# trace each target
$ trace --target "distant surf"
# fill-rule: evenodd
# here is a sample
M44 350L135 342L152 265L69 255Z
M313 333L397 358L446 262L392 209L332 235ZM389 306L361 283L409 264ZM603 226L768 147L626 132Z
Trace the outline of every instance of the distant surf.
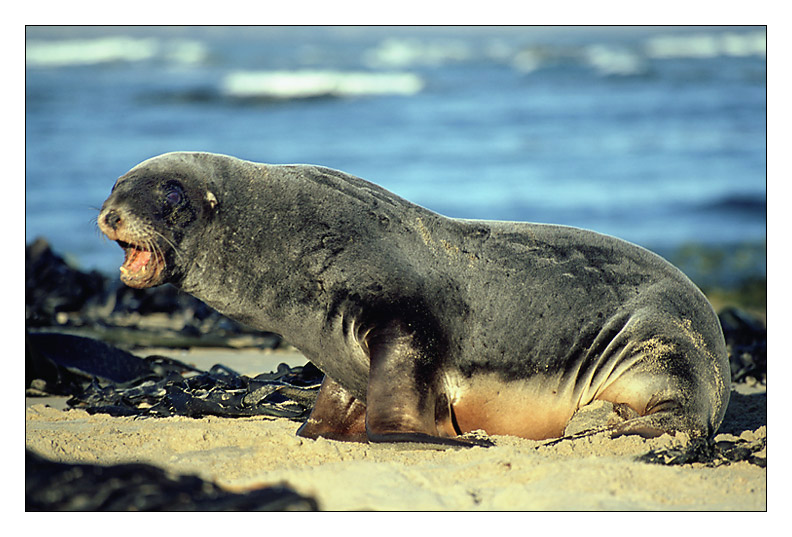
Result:
M207 58L207 49L200 41L181 39L138 38L126 36L98 37L100 38L52 40L26 40L26 63L27 67L47 68L102 64L120 62L135 62L156 59L185 64L199 63Z
M224 78L220 92L227 97L238 99L297 99L327 97L357 97L371 95L413 95L421 91L424 85L420 77L410 73L386 72L352 72L329 70L298 70L294 71L239 71L230 73Z

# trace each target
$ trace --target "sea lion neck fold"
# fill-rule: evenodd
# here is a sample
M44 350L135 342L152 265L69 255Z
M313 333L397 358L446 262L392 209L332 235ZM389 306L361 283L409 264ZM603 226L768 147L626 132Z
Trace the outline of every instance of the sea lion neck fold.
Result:
M280 333L327 374L311 418L299 429L300 436L355 440L428 442L458 446L482 445L486 442L456 437L476 429L537 439L559 437L577 409L603 399L618 408L621 421L604 424L611 433L653 435L680 430L692 435L714 435L728 403L729 367L718 320L704 296L682 273L655 254L619 239L576 228L527 223L456 220L437 215L363 179L321 166L260 164L209 153L170 153L141 163L117 181L98 218L100 229L126 251L121 280L137 288L172 282L226 315L259 329Z

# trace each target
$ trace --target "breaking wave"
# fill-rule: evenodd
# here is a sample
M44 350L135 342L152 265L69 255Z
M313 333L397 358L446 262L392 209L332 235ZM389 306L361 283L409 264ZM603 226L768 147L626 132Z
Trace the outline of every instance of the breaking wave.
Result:
M177 39L138 38L118 36L85 39L53 40L30 40L26 42L26 66L44 68L102 64L106 63L135 62L157 59L180 64L193 64L202 62L209 55L204 45L198 41Z
M223 81L221 90L224 96L239 99L298 99L324 97L354 97L378 95L415 95L423 89L424 84L421 78L411 73L385 72L354 72L327 70L301 70L299 71L239 71L228 74Z
M451 64L492 63L509 65L522 73L531 73L547 67L562 66L586 67L601 75L640 75L650 71L650 63L658 60L766 56L766 34L765 29L732 30L682 33L659 33L633 42L618 42L595 39L588 42L544 43L527 44L515 32L476 40L456 38L389 37L361 50L356 62L363 70L359 72L326 70L300 71L248 71L231 73L226 81L229 91L260 95L258 79L273 87L283 87L283 93L354 95L394 93L413 94L421 90L423 83L417 76L399 71L414 68L434 68ZM189 65L205 64L209 58L228 56L228 52L216 49L218 43L192 39L153 37L107 36L92 38L51 40L33 39L26 40L26 66L40 68L152 61ZM304 65L307 69L312 62L298 55L288 60L287 65Z
M459 62L468 60L474 57L474 52L469 44L461 40L447 39L438 41L434 40L427 41L415 38L390 38L382 41L375 47L364 52L363 61L366 65L376 68L402 68L410 66L437 66L452 62Z
M711 58L723 56L735 57L766 56L766 32L762 31L742 33L728 32L721 33L659 36L648 39L645 43L644 50L648 57L659 59L682 58Z
M642 42L624 45L616 44L593 44L582 46L558 47L534 46L522 48L511 57L511 65L520 72L530 73L552 65L576 65L591 68L600 75L611 76L641 75L650 71L650 62L657 60L686 59L703 59L721 57L740 57L757 56L762 57L766 55L766 33L762 31L741 33L729 32L676 35L660 35L648 38Z

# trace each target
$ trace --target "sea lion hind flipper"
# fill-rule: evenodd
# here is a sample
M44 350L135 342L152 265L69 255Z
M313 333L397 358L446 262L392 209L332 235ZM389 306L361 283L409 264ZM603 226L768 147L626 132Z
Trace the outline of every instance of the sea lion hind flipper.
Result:
M696 415L692 413L683 411L681 406L672 401L668 401L663 407L658 407L654 412L628 419L622 423L612 426L611 431L611 437L616 437L628 435L636 435L646 438L654 438L667 433L673 435L680 431L694 437L707 437L714 433L700 420L696 419Z
M321 437L344 441L367 442L365 425L366 405L330 377L326 375L322 383L315 405L308 419L297 431L298 436L315 439Z
M563 438L571 438L606 432L613 438L621 436L634 435L646 438L652 438L668 434L674 435L678 432L682 432L694 437L707 437L710 433L703 417L690 408L686 408L677 399L659 395L650 398L643 415L639 413L629 405L625 403L612 403L612 412L606 422L575 435L566 436Z

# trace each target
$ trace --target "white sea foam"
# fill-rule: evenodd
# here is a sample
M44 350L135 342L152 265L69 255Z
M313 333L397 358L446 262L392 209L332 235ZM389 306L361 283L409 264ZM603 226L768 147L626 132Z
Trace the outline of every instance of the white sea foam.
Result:
M410 73L388 72L355 72L324 70L303 70L299 71L239 71L228 74L223 81L222 90L227 97L240 98L296 99L328 96L335 97L350 97L391 94L412 95L420 92L424 85L420 77Z
M162 43L161 52L165 59L171 62L179 64L198 64L204 62L209 55L207 49L201 42L187 39L174 39Z
M197 63L203 60L207 54L205 48L200 42L188 40L161 40L154 38L137 38L121 36L88 39L50 40L30 40L26 42L26 65L34 67L56 67L99 64L117 62L136 62L160 57L167 61L178 63Z
M588 64L595 68L600 73L606 75L633 75L640 74L646 71L646 64L642 57L630 50L601 45L593 45L585 48L585 58Z
M660 59L677 58L711 58L721 56L731 56L735 57L750 56L766 56L766 32L760 31L742 33L728 32L709 34L675 35L657 36L646 40L644 48L647 56Z
M463 61L473 57L473 52L469 44L461 40L449 39L426 41L413 38L390 38L384 40L376 47L364 53L363 60L366 65L377 68L403 68L411 66L436 66L455 61Z
M632 48L611 45L597 44L592 44L585 46L574 46L556 49L540 46L527 47L514 53L510 62L512 67L523 73L531 73L548 66L556 65L585 66L593 69L601 75L612 76L626 76L644 74L647 70L647 62L645 57L638 51Z
M543 63L543 55L537 50L533 48L527 48L516 53L512 60L512 66L519 71L525 73L530 73L539 69Z

